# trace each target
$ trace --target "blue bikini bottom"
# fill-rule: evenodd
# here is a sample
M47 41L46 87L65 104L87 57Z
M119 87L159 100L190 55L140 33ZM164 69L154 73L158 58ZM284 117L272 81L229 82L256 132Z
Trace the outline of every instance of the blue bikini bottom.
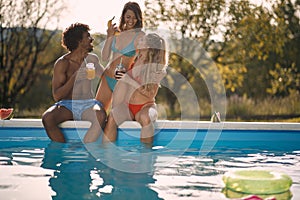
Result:
M110 76L105 76L106 81L111 91L113 92L116 84L117 82L118 81L114 78L108 77Z
M65 107L73 113L74 120L81 120L81 116L83 112L89 108L94 107L92 106L98 105L101 107L103 106L102 103L101 103L95 99L86 99L82 100L62 100L54 104L57 106L63 106Z

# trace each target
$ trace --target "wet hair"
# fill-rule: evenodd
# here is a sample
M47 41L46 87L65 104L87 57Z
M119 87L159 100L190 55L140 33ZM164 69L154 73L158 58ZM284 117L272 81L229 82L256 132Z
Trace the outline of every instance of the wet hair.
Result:
M90 29L88 25L79 23L74 23L76 24L72 24L67 28L65 30L62 34L62 46L71 51L75 50L78 46L79 42L83 39L83 35L84 33L89 31Z
M125 22L125 13L129 10L133 11L137 20L137 21L134 27L135 29L139 29L143 28L143 19L142 12L138 3L134 2L127 2L124 6L120 20L119 28L122 32L123 31L125 27L124 28Z
M167 62L166 44L164 39L158 35L154 33L150 33L145 36L147 48L147 52L145 60L144 59L145 73L142 75L145 77L141 78L147 82L145 83L150 83L143 86L144 89L152 89L153 85L151 82L153 81L152 79L153 74L160 72L165 71Z

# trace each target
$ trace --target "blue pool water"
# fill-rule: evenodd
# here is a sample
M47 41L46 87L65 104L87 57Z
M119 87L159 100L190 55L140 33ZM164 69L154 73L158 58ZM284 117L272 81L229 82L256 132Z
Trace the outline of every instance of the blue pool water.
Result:
M152 147L141 145L138 139L139 131L132 129L122 133L116 145L112 144L103 145L99 142L85 145L77 138L71 138L69 143L63 144L52 142L47 138L42 128L0 128L0 200L21 199L39 200L48 199L66 200L103 199L177 199L188 200L195 199L216 200L220 199L241 198L244 194L235 193L224 189L222 178L223 174L231 170L244 169L264 169L283 172L289 175L294 182L289 192L275 195L277 199L291 199L296 200L300 199L300 131L249 131L223 130L220 134L217 130L215 139L207 140L207 130L185 130L165 129L158 134ZM70 133L75 135L76 130L68 129Z

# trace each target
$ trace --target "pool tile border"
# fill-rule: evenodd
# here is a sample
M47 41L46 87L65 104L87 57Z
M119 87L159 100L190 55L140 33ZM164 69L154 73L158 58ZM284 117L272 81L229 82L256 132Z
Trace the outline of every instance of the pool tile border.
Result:
M159 120L155 123L156 129L208 129L231 130L287 130L300 131L300 123L292 123L270 122L227 122L215 123L208 121L179 121L163 120ZM26 127L43 128L43 125L41 119L32 119L18 118L20 119L0 120L0 127ZM66 121L59 126L62 128L88 128L91 122L83 121ZM140 126L137 122L127 121L122 124L119 128L133 129L140 128Z

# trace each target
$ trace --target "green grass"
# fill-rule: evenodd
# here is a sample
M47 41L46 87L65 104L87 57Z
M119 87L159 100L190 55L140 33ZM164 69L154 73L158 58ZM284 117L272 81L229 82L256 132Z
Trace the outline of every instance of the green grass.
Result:
M234 95L228 98L227 97L226 117L225 121L256 121L279 122L295 122L300 123L300 95L299 94L293 95L283 98L268 97L260 100L248 98L244 96L242 97ZM15 109L14 114L14 118L41 118L42 113L48 108L46 107L44 108L40 108L28 110ZM210 117L213 111L211 109L210 102L206 101L202 99L199 104L200 105L200 114L201 120L210 120ZM176 117L168 116L169 113L168 106L164 104L160 104L163 112L163 119L176 120L180 120L180 117ZM184 112L190 113L192 117L195 116L195 108L191 107L186 107L190 110ZM179 110L172 113L176 113L176 116L180 116L180 107L179 105L175 107Z
M291 95L291 96L283 98L268 97L268 98L260 100L255 100L248 98L235 96L228 98L227 111L227 116L234 120L243 121L244 118L248 121L271 121L294 122L300 122L300 100L299 102L300 96L298 95Z

